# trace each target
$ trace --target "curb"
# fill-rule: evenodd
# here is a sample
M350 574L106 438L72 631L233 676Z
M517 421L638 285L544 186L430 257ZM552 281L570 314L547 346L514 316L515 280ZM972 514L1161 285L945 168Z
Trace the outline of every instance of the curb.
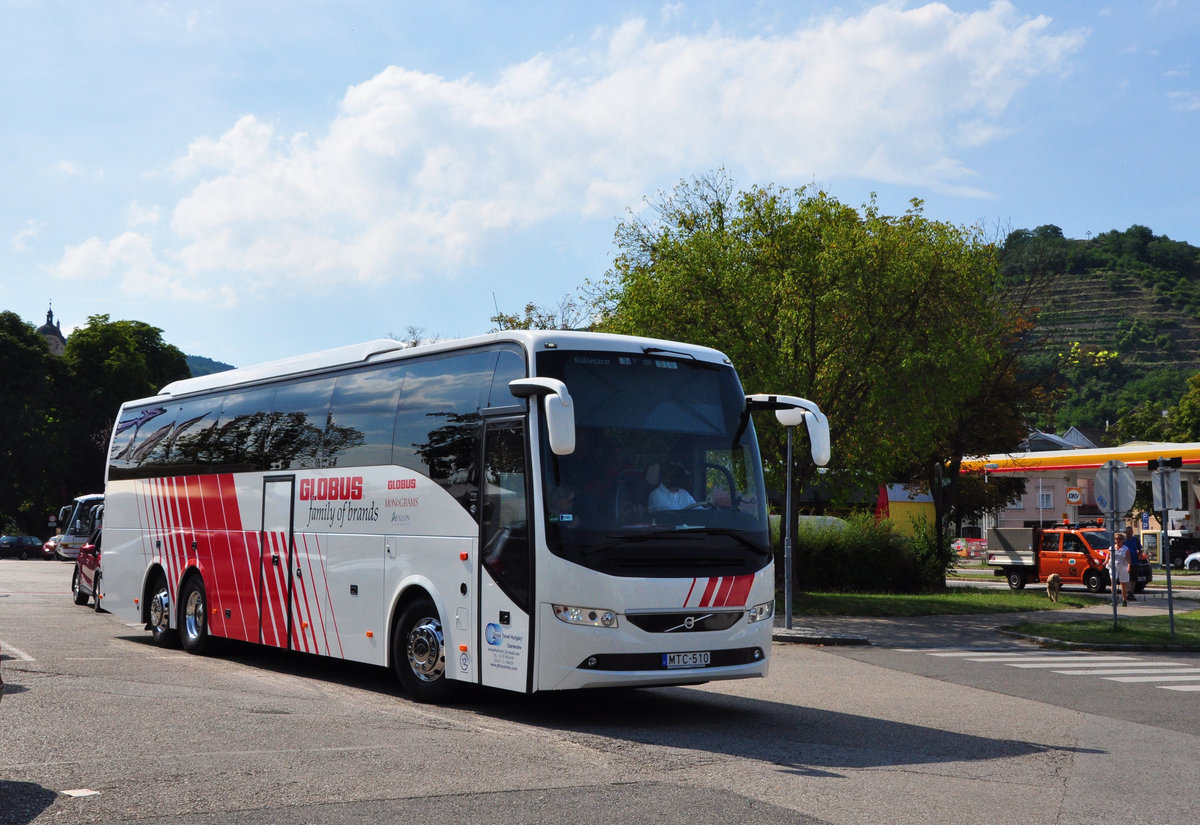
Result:
M807 644L829 646L870 645L869 639L863 636L844 634L830 634L821 632L812 628L800 627L788 628L774 628L772 639L776 642Z
M1185 645L1114 644L1084 643L1064 641L1050 637L1043 637L1022 633L1002 627L995 627L995 631L1001 634L1016 638L1025 639L1044 646L1071 649L1127 652L1134 651L1148 651L1190 653L1196 652L1196 648Z

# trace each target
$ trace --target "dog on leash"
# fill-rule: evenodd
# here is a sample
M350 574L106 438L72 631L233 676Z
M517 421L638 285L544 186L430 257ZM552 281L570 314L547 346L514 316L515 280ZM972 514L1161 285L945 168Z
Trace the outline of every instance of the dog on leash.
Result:
M1058 602L1059 592L1062 586L1061 576L1057 573L1053 573L1047 578L1046 587L1047 595L1052 602Z

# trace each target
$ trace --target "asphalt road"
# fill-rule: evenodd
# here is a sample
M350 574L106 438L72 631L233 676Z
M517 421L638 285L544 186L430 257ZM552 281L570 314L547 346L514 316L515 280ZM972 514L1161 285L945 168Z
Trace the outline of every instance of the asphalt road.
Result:
M68 564L0 560L0 640L8 692L0 706L0 823L255 823L362 822L582 823L954 823L1193 823L1200 820L1196 797L1200 737L1192 723L1138 720L1141 687L930 653L983 643L1026 652L1034 648L979 627L939 630L931 623L854 649L777 643L769 678L688 688L524 696L480 690L453 707L422 706L405 699L384 670L230 644L203 658L153 647L144 631L70 602ZM1181 704L1172 718L1194 719L1200 711L1197 694L1158 690Z

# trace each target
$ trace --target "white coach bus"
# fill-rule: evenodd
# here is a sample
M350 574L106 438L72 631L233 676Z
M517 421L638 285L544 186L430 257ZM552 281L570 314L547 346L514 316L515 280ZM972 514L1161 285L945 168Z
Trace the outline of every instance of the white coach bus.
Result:
M775 409L780 420L806 423L817 463L828 461L828 425L816 405L790 396L745 396L728 358L711 349L664 341L573 332L513 331L414 348L383 340L171 383L156 396L122 405L110 444L101 589L104 607L126 620L144 622L158 643L201 653L215 636L391 667L414 699L441 702L465 682L525 692L604 686L676 685L767 674L775 587L763 478L750 410Z

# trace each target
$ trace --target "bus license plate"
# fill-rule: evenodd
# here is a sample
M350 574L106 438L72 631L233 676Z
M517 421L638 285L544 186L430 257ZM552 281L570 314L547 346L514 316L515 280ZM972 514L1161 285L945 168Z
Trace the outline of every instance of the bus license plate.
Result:
M711 660L711 653L707 651L662 654L663 668L690 668L707 667Z

